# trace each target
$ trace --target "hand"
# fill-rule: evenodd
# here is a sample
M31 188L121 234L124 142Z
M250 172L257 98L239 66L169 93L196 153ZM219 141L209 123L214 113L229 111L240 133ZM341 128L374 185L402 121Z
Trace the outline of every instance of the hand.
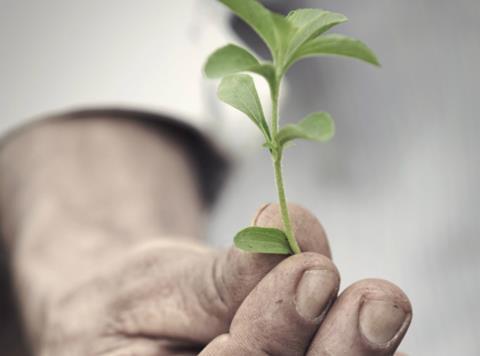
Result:
M217 252L193 243L161 240L146 244L124 256L119 256L119 262L105 270L93 274L88 282L57 299L47 310L41 351L41 355L196 355L282 355L333 356L393 355L408 327L411 319L411 307L407 298L399 288L384 280L364 280L351 285L337 298L340 275L330 259L330 252L324 231L318 221L307 210L295 205L290 205L294 231L305 253L285 258L281 256L249 254L233 248L225 252ZM281 227L281 219L276 205L267 205L258 212L254 222L258 226Z

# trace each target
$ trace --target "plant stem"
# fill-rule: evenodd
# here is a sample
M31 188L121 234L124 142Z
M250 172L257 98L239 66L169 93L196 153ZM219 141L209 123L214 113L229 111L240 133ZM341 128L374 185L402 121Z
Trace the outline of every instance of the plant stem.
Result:
M279 108L278 101L280 85L279 82L281 80L277 80L277 84L271 89L272 109L272 137L275 141L278 130L279 113L278 115Z
M283 181L282 172L282 168L281 163L282 155L280 151L279 154L274 157L274 164L275 178L277 189L279 201L280 208L283 222L286 236L290 246L294 254L298 254L302 252L301 251L295 238L293 232L290 221L285 192Z
M274 172L281 214L284 226L285 233L289 244L294 254L299 254L301 251L294 235L290 221L282 174L282 149L276 141L276 137L278 130L278 123L279 119L278 110L278 101L280 85L280 78L278 78L277 83L273 89L272 87L272 138L274 141L274 146L272 151L272 155L274 166Z

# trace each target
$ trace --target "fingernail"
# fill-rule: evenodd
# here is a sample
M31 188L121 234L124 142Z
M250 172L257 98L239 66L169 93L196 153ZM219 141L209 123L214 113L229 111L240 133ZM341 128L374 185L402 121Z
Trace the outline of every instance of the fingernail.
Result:
M391 301L377 300L366 300L363 304L360 311L360 331L367 340L375 344L384 344L393 339L401 328L407 316L404 310L397 304Z
M262 214L271 204L272 203L266 203L263 205L258 209L252 222L252 226L257 226L259 220Z
M338 286L338 278L336 274L328 270L307 270L303 275L297 288L296 301L296 307L299 314L306 319L312 320L320 316L328 306L336 294Z

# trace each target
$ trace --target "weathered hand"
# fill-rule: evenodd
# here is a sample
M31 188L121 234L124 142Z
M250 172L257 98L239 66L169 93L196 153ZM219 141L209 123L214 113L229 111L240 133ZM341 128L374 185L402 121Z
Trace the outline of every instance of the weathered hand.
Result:
M299 241L303 251L311 251L287 258L277 264L256 286L245 299L234 316L228 333L220 336L209 344L200 355L263 355L354 356L393 355L408 328L411 318L411 307L407 297L400 289L387 281L370 279L358 282L350 286L336 299L339 283L339 274L331 260L326 236L320 224L307 210L291 204L289 208L292 215L295 234ZM257 225L281 228L282 224L278 207L271 204L262 210L256 220ZM252 257L268 265L264 255L256 255Z
M120 258L116 266L95 275L88 282L59 299L48 309L46 326L42 344L42 355L193 355L199 353L203 356L212 355L353 355L392 355L406 332L411 318L411 308L407 298L400 289L386 281L376 280L365 280L348 287L336 300L340 275L331 260L327 240L320 224L309 212L295 205L290 206L296 235L303 250L308 252L286 258L280 256L249 254L233 248L225 252L218 252L191 243L162 240L146 245ZM268 205L260 210L254 223L261 226L281 227L281 221L276 205Z

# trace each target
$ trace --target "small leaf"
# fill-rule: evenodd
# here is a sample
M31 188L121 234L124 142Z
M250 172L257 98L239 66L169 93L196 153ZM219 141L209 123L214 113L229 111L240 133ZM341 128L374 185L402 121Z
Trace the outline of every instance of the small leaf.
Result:
M209 57L204 68L206 74L208 78L219 78L235 73L248 71L262 75L268 81L269 85L273 85L275 78L275 74L273 66L267 63L261 64L255 56L245 49L234 44L230 44L216 50Z
M292 27L284 17L271 12L257 1L255 0L219 0L233 12L247 23L262 39L266 44L270 50L273 58L277 58L279 56L284 42L288 38L288 34L293 31Z
M288 124L279 131L277 138L281 146L284 146L286 143L295 139L303 139L317 141L328 141L334 134L334 124L333 120L329 114L324 112L317 113L313 113L309 115L297 124Z
M227 75L249 70L249 69L261 65L257 58L245 49L235 45L230 44L218 49L210 55L205 66L205 72L208 78L219 78Z
M286 236L284 232L278 229L273 228L253 227L248 227L238 232L234 239L234 243L237 248L249 252L272 254L281 254L288 255L293 253L290 247Z
M364 61L373 65L380 66L380 64L376 56L372 50L361 41L350 37L338 34L331 34L327 35L323 35L311 40L303 45L297 52L291 63L298 60L306 57L328 55L344 56L358 59Z
M219 86L217 94L220 99L221 100L246 114L260 129L268 141L270 141L270 134L268 125L265 119L261 103L252 77L246 74L234 74L223 78Z
M294 56L296 52L303 44L327 31L332 27L336 25L347 21L347 19L344 15L318 9L301 9L290 12L286 19L297 29L290 41L286 61L290 63L290 58Z

